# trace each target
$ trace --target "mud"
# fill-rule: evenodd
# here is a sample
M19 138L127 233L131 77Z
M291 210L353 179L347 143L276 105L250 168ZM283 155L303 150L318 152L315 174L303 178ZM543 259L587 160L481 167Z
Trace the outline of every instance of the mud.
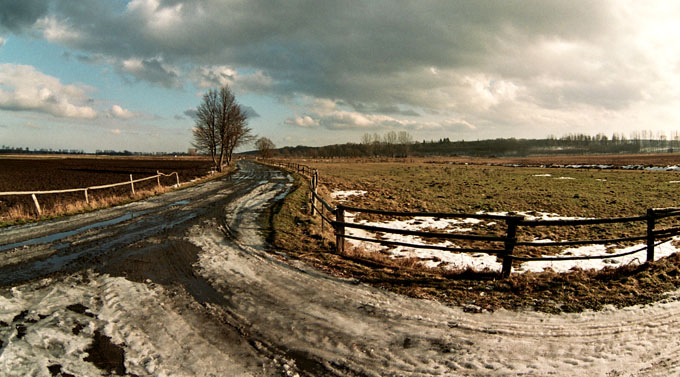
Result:
M133 212L144 214L125 221L72 234L51 243L13 247L0 252L0 321L0 367L2 375L89 375L113 374L145 376L161 375L332 376L529 375L668 375L680 372L676 355L680 348L680 302L672 295L660 303L643 307L559 315L504 311L476 313L430 301L414 299L325 274L268 248L261 221L269 209L290 190L291 180L281 171L244 162L234 176L129 205L33 226L9 228L0 235L0 245L25 242L53 233L66 232Z

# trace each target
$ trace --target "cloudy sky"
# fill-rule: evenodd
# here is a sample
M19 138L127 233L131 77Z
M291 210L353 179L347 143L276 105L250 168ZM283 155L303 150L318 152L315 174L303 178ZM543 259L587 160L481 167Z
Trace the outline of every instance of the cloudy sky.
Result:
M0 0L0 144L35 148L124 149L139 151L185 151L191 144L192 112L206 90L228 84L250 113L250 125L258 135L270 137L276 145L324 145L359 140L365 132L409 131L416 140L443 138L471 140L500 137L535 138L577 132L592 134L649 130L668 133L680 126L680 2L608 0L386 1L289 0L284 2L257 0Z

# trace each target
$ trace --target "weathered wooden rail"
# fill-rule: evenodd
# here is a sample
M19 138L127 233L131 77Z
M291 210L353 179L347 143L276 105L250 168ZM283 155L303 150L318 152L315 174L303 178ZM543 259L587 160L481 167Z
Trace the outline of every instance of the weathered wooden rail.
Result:
M389 211L352 207L341 205L334 207L326 202L318 193L319 178L317 169L296 163L276 161L271 164L297 172L308 177L311 191L310 200L312 216L317 213L321 216L322 233L324 224L330 225L334 230L336 238L336 246L338 254L344 252L345 240L349 239L391 246L399 246L464 253L484 253L497 255L502 261L502 276L507 277L511 274L513 261L561 261L617 258L637 253L646 249L646 262L654 261L654 248L663 243L671 241L674 236L680 235L680 227L657 229L658 220L671 217L680 218L680 208L656 208L648 209L645 215L615 218L552 220L530 220L518 215L474 214L427 212L411 212ZM504 234L480 235L419 231L376 226L345 221L346 212L375 214L381 216L404 217L428 217L458 219L457 218L503 221L506 226ZM594 226L606 224L629 224L646 222L646 232L637 236L612 238L538 242L534 241L518 241L518 233L523 229L541 227L563 227ZM579 256L548 256L534 257L513 255L517 246L530 246L535 248L603 244L614 244L633 241L645 241L644 246L635 250L614 254ZM489 248L468 248L421 244L355 236L346 232L348 228L377 233L407 235L428 239L475 241L490 244ZM329 218L326 214L334 215L335 219Z
M57 190L35 191L24 191L0 192L0 196L10 196L15 195L19 196L24 195L32 197L36 213L39 217L42 213L42 210L36 195L55 194L78 192L83 192L85 201L89 204L89 191L116 187L121 186L130 185L131 193L133 196L135 192L134 184L137 183L154 179L157 179L157 183L158 187L161 187L160 178L175 175L177 184L178 187L180 183L179 177L177 172L174 172L167 174L157 171L156 175L138 179L134 179L131 173L129 181L110 184L85 187L86 188L78 188Z

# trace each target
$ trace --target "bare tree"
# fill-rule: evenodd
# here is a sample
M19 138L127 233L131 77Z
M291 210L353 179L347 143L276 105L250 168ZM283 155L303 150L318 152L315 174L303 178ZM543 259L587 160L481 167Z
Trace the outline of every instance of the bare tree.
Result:
M214 167L218 166L216 158L220 144L218 139L217 120L217 102L218 94L216 90L211 90L203 95L203 102L197 108L195 119L195 126L193 129L194 142L191 144L196 148L198 152L207 154L211 156Z
M396 152L397 134L395 131L388 131L384 136L384 141L386 150L386 154L391 157L395 157L396 156Z
M261 137L255 142L255 146L258 151L259 155L264 159L271 158L274 152L275 145L270 139L265 137Z
M241 145L251 142L253 138L251 130L247 125L247 115L241 108L228 86L224 86L219 90L210 90L203 97L203 102L197 107L196 125L193 131L194 137L194 146L201 152L210 154L214 164L218 171L222 171L224 165L231 165L233 151Z
M400 131L397 136L398 142L399 146L400 144L401 153L403 157L408 157L410 149L410 145L413 144L413 138L408 132L404 131Z

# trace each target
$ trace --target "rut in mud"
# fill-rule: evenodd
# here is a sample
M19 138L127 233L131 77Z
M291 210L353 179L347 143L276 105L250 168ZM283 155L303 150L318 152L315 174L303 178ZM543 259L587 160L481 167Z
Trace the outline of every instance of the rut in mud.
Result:
M558 315L524 312L466 313L460 308L409 298L327 275L283 255L268 251L258 219L263 212L291 189L292 180L279 170L243 162L240 171L231 177L129 205L49 223L9 229L0 236L3 245L75 230L135 212L131 218L108 226L96 226L44 243L3 250L0 271L0 369L4 374L49 376L54 370L65 375L98 375L102 372L127 375L306 375L381 376L554 374L559 375L665 375L678 373L680 303L672 295L664 302L644 307ZM122 350L122 356L100 361L92 354L103 347Z

